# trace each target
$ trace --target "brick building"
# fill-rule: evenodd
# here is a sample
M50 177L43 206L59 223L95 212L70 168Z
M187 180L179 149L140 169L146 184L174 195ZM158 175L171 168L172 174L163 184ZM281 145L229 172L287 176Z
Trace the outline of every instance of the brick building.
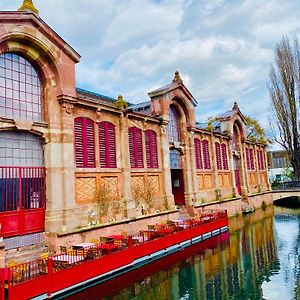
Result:
M113 221L117 224L133 219L150 216L154 218L176 213L178 206L199 207L203 206L228 208L231 215L241 211L242 204L260 206L250 197L269 191L265 145L246 140L244 118L236 102L231 110L218 116L209 130L195 120L195 110L198 103L184 84L177 71L170 84L149 93L149 101L138 104L126 103L121 96L117 99L75 88L75 64L79 62L81 56L41 19L31 1L25 1L18 12L0 12L0 217L6 250L25 248L33 244L43 243L46 235L47 244L57 244L68 235L75 236L90 223L96 226L88 231L104 227L100 224Z

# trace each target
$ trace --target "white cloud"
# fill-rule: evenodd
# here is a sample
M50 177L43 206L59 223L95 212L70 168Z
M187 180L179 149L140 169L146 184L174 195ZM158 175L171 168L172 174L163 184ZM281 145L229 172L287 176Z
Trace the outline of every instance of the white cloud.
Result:
M250 114L267 124L267 115L269 110L269 98L266 86L270 66L273 60L273 49L283 34L292 37L299 35L300 4L298 0L283 1L279 0L230 0L122 0L63 0L34 0L42 18L73 47L81 53L82 58L77 67L77 85L111 96L116 96L121 92L129 102L146 101L148 92L157 87L167 84L172 80L174 71L178 69L181 73L185 83L199 103L197 115L200 120L230 108L236 99L245 114ZM11 10L19 8L21 0L2 1L0 3L0 9Z

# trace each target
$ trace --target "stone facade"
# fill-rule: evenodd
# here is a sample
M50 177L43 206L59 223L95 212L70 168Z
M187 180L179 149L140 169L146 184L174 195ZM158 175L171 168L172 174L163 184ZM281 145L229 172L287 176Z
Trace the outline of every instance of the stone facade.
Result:
M174 214L176 210L176 196L173 183L177 180L184 195L182 205L197 207L207 206L222 208L228 207L233 214L241 212L242 202L255 206L250 198L255 194L254 202L258 204L260 195L269 190L265 145L251 142L246 139L244 118L237 105L227 112L217 117L213 128L205 128L195 121L195 111L197 103L176 72L172 83L148 94L150 98L147 103L135 105L129 103L123 106L113 98L75 88L75 64L79 62L81 56L59 36L32 11L22 10L18 12L0 12L0 57L6 53L14 53L23 57L35 67L42 81L43 119L40 123L0 116L0 132L10 130L21 133L25 131L40 136L44 144L44 164L47 170L46 185L46 199L45 232L47 232L48 243L58 243L57 238L67 233L74 233L91 222L91 213L98 213L99 205L108 213L96 216L93 222L100 226L110 220L115 222L135 218L153 217L157 213L167 213ZM74 144L74 119L79 117L87 118L93 122L95 129L95 168L76 167ZM157 134L157 168L147 168L146 160L145 138L142 134L143 160L144 164L142 168L132 168L130 162L128 128L135 127L142 131L151 130ZM99 139L96 125L103 121L111 122L115 127L116 168L100 168ZM196 168L195 138L208 141L210 168ZM179 126L179 141L171 141L169 133L170 107L177 111ZM224 146L228 162L228 168L218 169L216 159L216 143ZM173 150L178 152L181 166L175 173L170 164L170 154ZM251 148L253 152L254 169L247 170L245 148ZM257 151L263 152L263 167L259 169ZM180 180L171 177L175 174L182 176ZM105 185L106 191L100 190Z

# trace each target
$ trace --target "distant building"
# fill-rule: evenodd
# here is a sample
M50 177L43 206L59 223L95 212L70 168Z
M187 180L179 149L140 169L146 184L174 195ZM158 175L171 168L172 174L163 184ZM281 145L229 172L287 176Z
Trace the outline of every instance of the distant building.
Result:
M286 151L284 150L279 150L275 151L271 151L267 152L268 160L268 171L270 183L276 180L279 181L283 181L290 180L286 175L287 172L292 170L292 167Z

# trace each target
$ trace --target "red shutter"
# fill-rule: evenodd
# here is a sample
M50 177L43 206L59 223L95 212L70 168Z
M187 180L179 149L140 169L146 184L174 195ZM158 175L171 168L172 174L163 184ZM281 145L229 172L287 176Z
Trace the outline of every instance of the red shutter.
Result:
M222 168L221 156L220 145L217 141L215 144L216 157L217 167L218 170L221 170Z
M108 167L112 168L116 168L117 167L116 158L116 149L115 130L115 126L111 123L107 122L107 137L106 142L107 140L108 155L108 159L107 163Z
M247 170L250 170L250 164L249 149L247 148L245 148L246 158Z
M228 166L227 150L226 144L222 144L221 147L222 158L223 168L224 170L228 170L229 169Z
M75 147L75 155L76 167L95 167L95 162L94 127L94 123L92 120L85 118L79 118L74 119L74 131L75 139L74 137Z
M203 169L201 153L201 144L199 139L197 138L195 138L194 141L195 152L196 168L199 169Z
M257 152L258 160L259 170L264 170L265 168L264 161L264 157L263 150L258 150Z
M105 122L100 122L98 126L99 133L99 148L100 160L100 164L101 168L103 168L107 167L106 162L106 137L105 126Z
M209 152L209 148L208 146L209 144L207 140L203 140L202 143L202 147L204 163L204 169L209 169L211 168L210 161Z
M148 130L146 131L145 132L145 146L146 152L147 168L158 168L158 164L157 145L157 137L156 133L152 130Z
M132 127L128 129L129 146L130 163L131 168L135 168L135 158L134 141L134 127Z
M76 167L84 167L84 155L83 136L83 125L82 118L76 118L74 121L74 141L75 153L75 157Z
M143 154L142 137L142 130L137 128L136 127L135 134L135 151L136 163L136 168L143 168Z
M94 133L94 123L92 120L84 118L85 124L85 130L84 139L86 152L85 159L85 167L95 167L95 152Z
M254 167L254 159L253 155L253 151L252 147L249 151L249 157L251 170L252 170L256 169Z
M143 168L143 158L142 139L142 130L136 127L132 127L128 129L129 140L129 144L130 162L131 168Z
M100 162L100 166L103 168L116 168L116 153L115 132L115 128L114 124L111 123L106 121L102 121L104 122L99 123L99 140Z

